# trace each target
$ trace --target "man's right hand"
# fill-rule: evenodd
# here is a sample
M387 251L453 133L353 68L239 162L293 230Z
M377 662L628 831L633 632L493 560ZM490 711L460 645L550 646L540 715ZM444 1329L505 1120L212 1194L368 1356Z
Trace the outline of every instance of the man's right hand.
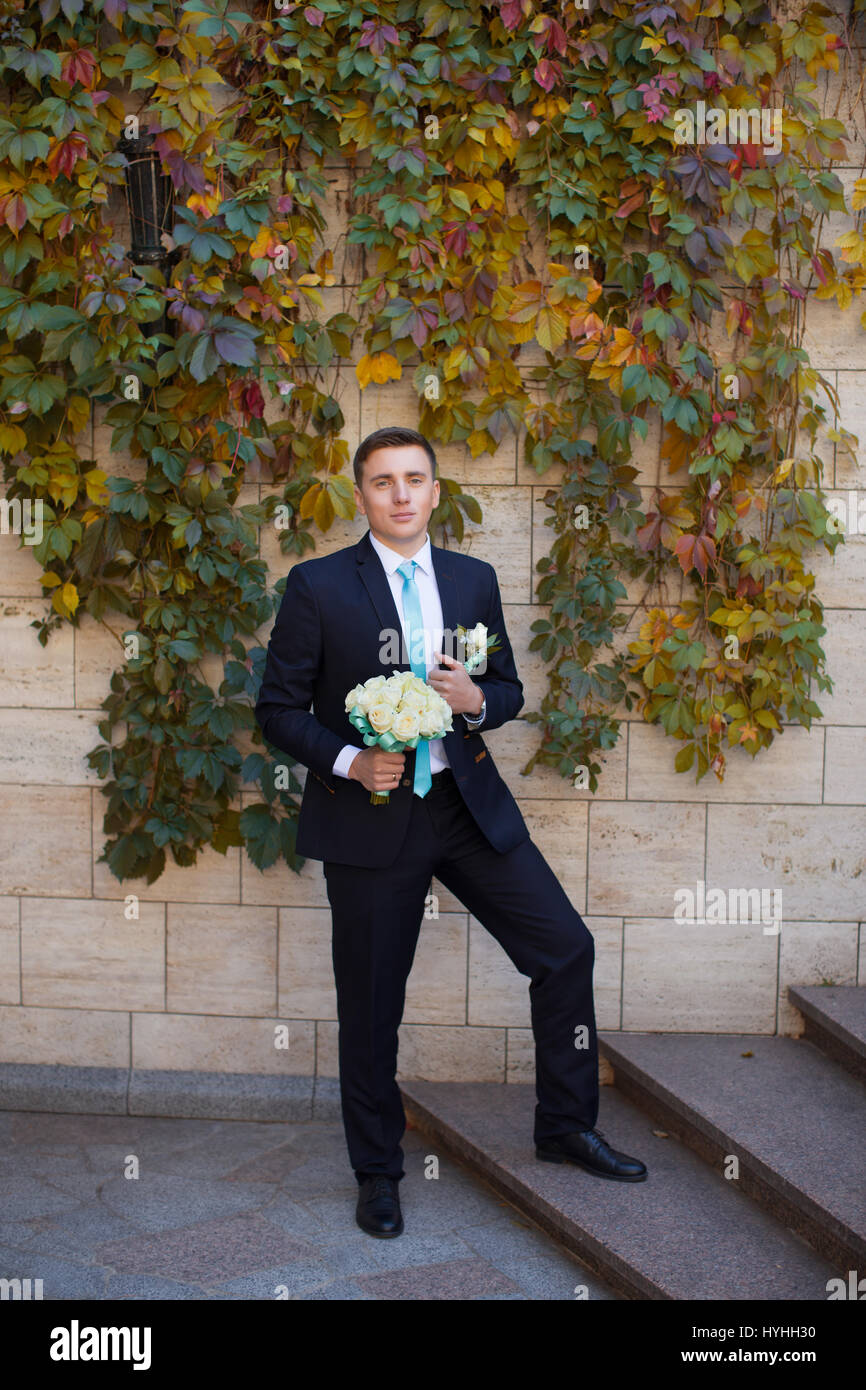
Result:
M364 787L371 792L379 792L392 791L398 786L405 762L405 753L387 752L378 746L373 746L359 752L353 760L348 770L348 778L361 782Z

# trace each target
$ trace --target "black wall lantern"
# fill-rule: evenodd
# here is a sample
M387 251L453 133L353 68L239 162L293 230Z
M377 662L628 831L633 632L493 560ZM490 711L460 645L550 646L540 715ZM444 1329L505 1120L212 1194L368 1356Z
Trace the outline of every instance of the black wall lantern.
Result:
M159 266L166 270L174 258L162 243L162 232L171 232L174 220L174 192L171 177L162 172L160 156L154 148L154 134L146 133L134 139L122 135L116 148L127 157L126 194L131 232L131 247L126 256L133 264ZM159 332L170 332L166 311L158 321L141 324L142 332L148 335Z

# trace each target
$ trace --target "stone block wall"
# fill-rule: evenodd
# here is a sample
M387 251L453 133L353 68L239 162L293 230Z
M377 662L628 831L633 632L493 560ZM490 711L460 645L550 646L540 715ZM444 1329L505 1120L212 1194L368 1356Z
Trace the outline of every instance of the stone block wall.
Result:
M30 624L44 609L37 564L15 536L0 536L0 1062L327 1077L337 1076L337 1020L330 954L330 917L320 863L311 860L297 876L282 864L261 874L240 849L204 852L194 868L169 867L155 885L119 884L99 860L105 799L84 755L100 741L96 726L112 670L121 659L119 616L102 625L87 617L40 645ZM674 742L624 709L621 741L606 757L599 792L578 791L547 768L520 775L538 735L520 720L484 736L539 845L596 938L595 1000L600 1029L797 1034L802 1021L785 997L789 983L866 983L866 536L854 533L833 557L818 556L815 569L825 612L833 696L816 696L825 716L810 732L793 725L756 761L734 749L724 784L673 773ZM526 980L463 905L434 880L439 916L423 922L400 1038L400 1077L528 1081L535 1075ZM528 649L530 623L546 611L537 601L535 563L550 547L543 496L557 472L538 477L524 462L522 435L474 462L462 446L438 446L441 475L457 479L483 504L483 525L469 524L461 549L495 564L528 711L537 708L546 687L544 666ZM830 304L810 304L807 348L840 394L842 423L866 442L866 340L857 303L843 316ZM674 922L674 889L708 887L782 890L782 931L768 935L758 922L697 926ZM402 382L360 391L351 363L324 375L344 410L350 455L361 436L387 423L418 424L409 365ZM332 162L325 243L334 250L338 284L325 292L327 312L352 311L359 281L374 270L343 236L352 199L352 169ZM866 483L860 467L828 442L822 453L830 496L854 493L866 519ZM850 124L848 185L860 174L863 122L829 78L821 84L825 108ZM106 472L138 477L142 465L110 449L110 432L97 414L87 446ZM646 496L662 477L657 427L636 452ZM317 542L320 554L352 543L367 529L360 519L337 523ZM275 532L262 531L261 550L275 580L287 568ZM642 586L632 583L622 606L632 617L622 641L633 640L641 620ZM124 916L126 893L139 897L138 920ZM288 1050L273 1045L278 1025L289 1024ZM267 490L246 484L240 501L256 501ZM123 208L116 200L109 212L124 238ZM527 274L539 249L532 238L525 249ZM215 684L220 664L208 657L203 670ZM251 786L238 797L239 808L259 798Z

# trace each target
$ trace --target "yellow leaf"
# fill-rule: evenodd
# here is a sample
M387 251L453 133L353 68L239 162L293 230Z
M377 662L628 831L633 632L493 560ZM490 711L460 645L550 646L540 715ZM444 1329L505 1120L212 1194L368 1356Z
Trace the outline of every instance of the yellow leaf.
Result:
M471 455L473 460L491 448L490 437L486 429L472 431L466 441L469 446Z
M854 181L851 203L852 209L856 211L862 209L866 204L866 178L860 178Z
M837 300L840 310L847 310L850 306L852 302L852 292L850 286L844 281L837 282Z
M69 617L75 612L79 604L78 590L74 584L67 582L53 595L52 606L62 616Z
M518 143L511 134L504 122L499 122L493 129L493 137L496 144L500 146L506 159L512 159L515 155L519 148Z
M332 499L326 489L322 487L316 500L314 511L314 519L320 530L327 531L333 522L335 515Z
M540 280L532 280L517 284L513 288L513 300L508 315L509 320L513 322L526 322L535 318L541 303L542 289Z
M90 403L87 397L80 395L70 395L67 401L67 414L73 430L77 433L84 429L90 418Z
M100 469L94 468L84 475L85 488L88 499L96 504L107 505L110 500L111 495L106 486L107 475Z
M445 380L451 380L458 376L467 358L467 353L465 348L461 346L457 346L450 351L445 359L443 372Z
M302 293L320 307L324 308L324 303L319 289L313 286L305 285L301 285L300 288Z
M387 352L373 355L365 354L356 366L356 375L362 390L372 381L378 384L383 384L391 379L400 380L402 373L402 369L396 358Z
M402 374L402 369L396 358L387 352L376 355L373 359L373 380L382 385L390 379L399 380Z
M548 306L544 306L539 313L535 331L535 336L539 346L548 351L553 351L564 343L567 334L567 325L565 320L558 311Z
M214 107L211 99L204 88L194 86L189 89L189 102L194 109L206 115L210 115L214 114Z
M25 447L27 442L27 436L25 432L20 426L4 424L0 426L0 452L7 453L13 456Z
M328 471L332 473L340 473L348 460L348 445L345 440L331 436L327 440L325 446L325 458Z
M322 489L322 485L316 481L305 493L301 500L299 508L299 513L302 519L306 519L313 516L318 497Z
M272 244L277 244L273 231L266 225L262 224L254 241L251 242L249 248L249 254L252 259L261 259L265 257Z
M663 428L661 447L661 458L666 461L670 472L674 472L687 464L695 446L695 441L687 435L672 421L667 421Z
M192 193L187 200L186 206L190 210L202 214L206 219L215 215L222 201L221 195L214 189L209 193Z
M853 230L838 236L833 243L840 248L842 259L849 263L862 259L864 251L864 241L859 232Z
M206 65L198 69L195 75L198 82L208 85L225 85L224 80L220 73L213 67Z

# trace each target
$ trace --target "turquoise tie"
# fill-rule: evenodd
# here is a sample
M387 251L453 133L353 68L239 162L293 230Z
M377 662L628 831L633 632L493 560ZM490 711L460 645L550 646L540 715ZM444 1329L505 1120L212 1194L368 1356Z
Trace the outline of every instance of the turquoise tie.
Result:
M426 681L427 672L424 651L424 629L420 598L414 573L417 562L410 560L399 566L397 571L403 577L403 612L406 625L410 664L413 674ZM414 793L423 798L432 787L429 741L419 740L415 752Z

